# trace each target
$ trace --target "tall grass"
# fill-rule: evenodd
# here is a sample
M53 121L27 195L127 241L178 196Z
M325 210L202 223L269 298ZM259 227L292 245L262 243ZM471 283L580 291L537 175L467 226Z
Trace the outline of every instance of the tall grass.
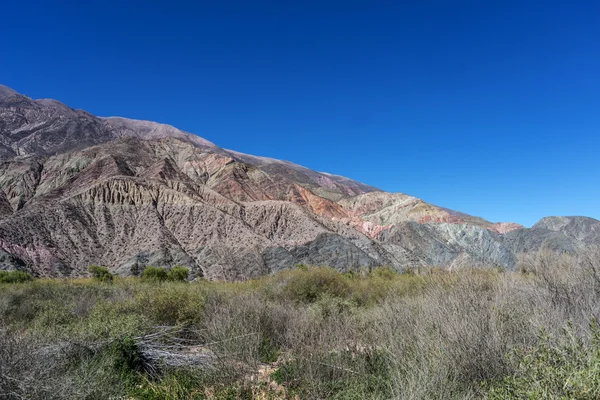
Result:
M522 257L517 272L503 272L493 268L467 269L455 272L423 268L419 274L399 274L385 268L345 275L324 267L303 267L244 282L157 282L115 277L111 283L88 280L42 280L4 285L0 294L0 398L105 398L116 396L144 399L290 398L335 399L598 398L600 383L600 339L597 322L600 315L600 254L591 250L580 256L543 252Z

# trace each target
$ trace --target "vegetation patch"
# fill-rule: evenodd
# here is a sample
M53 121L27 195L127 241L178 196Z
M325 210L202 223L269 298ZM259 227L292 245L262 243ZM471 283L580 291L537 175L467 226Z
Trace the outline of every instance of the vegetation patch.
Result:
M245 282L188 281L187 268L147 268L144 277L107 277L102 268L91 268L91 279L12 279L0 289L0 392L7 398L79 399L114 398L149 399L466 399L533 399L544 398L595 399L600 397L600 336L596 319L600 301L600 257L582 260L565 254L533 254L521 259L519 272L499 271L495 268L465 269L454 272L424 268L403 274L384 267L341 273L326 267L303 266Z
M159 267L147 266L142 273L141 279L144 281L153 282L162 282L168 280L168 274L165 268Z
M181 266L175 266L169 270L167 274L167 279L170 281L180 282L184 282L188 280L190 270L188 268Z
M500 381L488 385L489 399L519 398L536 399L546 398L559 399L600 399L600 334L596 321L592 320L591 335L587 342L572 331L572 326L568 326L557 338L542 332L537 343L531 347L522 347L516 348L508 355L515 368L514 372Z
M101 282L112 282L113 280L113 276L106 267L96 266L97 265L93 265L88 268L88 270L94 279Z
M0 283L21 283L31 281L33 278L29 273L17 270L11 271L0 270Z

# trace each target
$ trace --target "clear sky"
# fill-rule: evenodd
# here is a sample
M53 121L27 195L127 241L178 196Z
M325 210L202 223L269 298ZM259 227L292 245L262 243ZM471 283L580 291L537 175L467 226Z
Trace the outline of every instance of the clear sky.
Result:
M337 1L218 1L97 1L9 1L2 3L0 82L33 98L51 97L101 116L122 116L168 123L234 150L293 161L313 169L343 175L389 191L407 193L439 205L498 221L515 221L529 226L545 215L584 215L600 218L600 1L555 0Z

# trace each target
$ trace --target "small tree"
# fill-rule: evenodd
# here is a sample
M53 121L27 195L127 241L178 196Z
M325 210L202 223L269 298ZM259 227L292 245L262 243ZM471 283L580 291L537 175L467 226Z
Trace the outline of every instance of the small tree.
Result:
M91 265L88 269L94 279L101 282L112 282L114 277L109 271L106 267L99 266L95 265Z
M175 266L169 270L167 276L169 281L187 281L188 279L190 270L188 268L181 266Z
M148 266L144 270L141 277L143 281L156 282L162 282L167 280L168 275L165 269L161 267Z

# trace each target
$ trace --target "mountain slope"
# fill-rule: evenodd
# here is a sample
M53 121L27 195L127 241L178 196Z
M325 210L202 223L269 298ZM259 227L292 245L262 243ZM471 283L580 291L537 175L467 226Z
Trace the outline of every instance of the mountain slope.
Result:
M188 265L195 275L216 279L242 279L302 263L330 265L341 270L387 264L399 269L420 265L457 266L467 264L496 265L513 269L518 253L546 246L573 252L582 246L598 244L600 229L594 219L545 219L530 230L515 224L495 224L480 218L435 206L409 195L387 193L343 177L314 171L286 161L248 155L220 148L207 140L168 125L122 118L98 118L84 111L72 109L55 100L33 100L0 85L0 268L22 268L43 276L76 276L85 274L89 264L101 264L120 274L136 274L148 265Z

